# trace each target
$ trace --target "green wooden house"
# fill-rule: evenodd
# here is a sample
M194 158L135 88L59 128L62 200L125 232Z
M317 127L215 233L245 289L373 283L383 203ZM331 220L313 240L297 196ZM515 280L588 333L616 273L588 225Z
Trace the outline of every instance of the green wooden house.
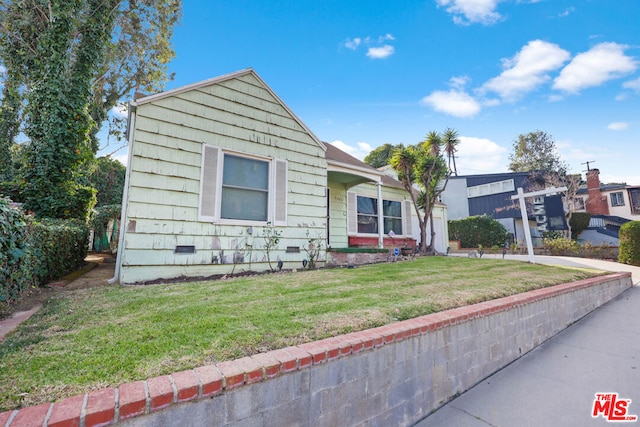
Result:
M332 260L329 248L402 246L415 245L415 219L409 197L398 181L319 140L251 68L154 95L140 97L129 104L129 155L123 202L122 224L115 279L125 284L183 277L198 277L281 268L302 268L309 257L309 240L322 248L317 259L320 265ZM446 210L441 206L437 213L445 223Z

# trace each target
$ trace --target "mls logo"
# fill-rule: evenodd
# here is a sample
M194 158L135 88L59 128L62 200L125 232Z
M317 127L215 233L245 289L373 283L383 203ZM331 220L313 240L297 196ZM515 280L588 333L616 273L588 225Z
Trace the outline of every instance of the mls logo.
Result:
M606 420L610 422L633 422L637 421L637 415L629 415L628 412L631 399L619 399L617 393L596 393L591 417L596 418L601 415Z

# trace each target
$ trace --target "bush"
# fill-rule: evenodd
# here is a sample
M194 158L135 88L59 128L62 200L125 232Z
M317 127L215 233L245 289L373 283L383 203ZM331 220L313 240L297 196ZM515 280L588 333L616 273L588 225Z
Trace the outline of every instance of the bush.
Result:
M577 240L578 236L586 229L588 228L591 218L591 214L583 212L574 212L571 217L569 222L571 229L572 239Z
M632 221L626 223L621 226L619 233L620 242L619 247L619 253L618 260L619 262L636 266L640 266L640 221Z
M0 198L0 301L4 302L17 299L25 290L33 286L41 286L68 273L81 266L88 250L89 229L85 223L80 221L44 220L38 221L24 214L21 210L10 207L10 199Z
M8 301L16 298L28 287L35 284L35 278L27 268L29 264L26 262L27 258L27 246L25 240L25 235L28 224L26 216L19 210L10 207L10 200L5 198L0 198L0 301Z
M449 236L450 240L460 240L462 248L472 248L481 246L486 247L492 247L494 246L503 247L510 237L509 233L503 225L491 217L486 215L474 216L459 220L451 220L448 222L449 226Z
M549 251L551 255L563 255L567 256L572 255L577 255L580 248L580 245L575 241L571 239L565 238L553 238L545 237L543 240L543 245L545 250Z
M41 194L35 190L27 188L23 194L25 198L25 209L35 212L39 218L51 218L88 220L91 212L96 203L96 192L95 188L68 181L55 186L47 188L47 194Z

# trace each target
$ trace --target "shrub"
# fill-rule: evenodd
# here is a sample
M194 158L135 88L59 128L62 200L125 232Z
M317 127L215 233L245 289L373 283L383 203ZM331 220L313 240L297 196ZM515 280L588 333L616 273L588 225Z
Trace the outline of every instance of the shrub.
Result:
M474 216L458 220L451 220L448 222L449 226L449 236L450 240L459 240L463 248L470 248L482 246L485 247L492 247L494 246L503 247L510 237L509 233L503 225L491 217L486 215Z
M638 266L640 266L640 221L631 221L622 225L619 232L619 236L620 240L618 262Z
M10 207L10 199L0 198L0 302L17 299L28 287L45 285L48 281L58 278L80 266L87 254L89 231L87 225L80 221L44 220L38 221L24 214L21 210Z
M549 251L551 255L576 255L580 249L580 245L575 241L571 239L565 238L543 238L543 245L545 250Z
M38 284L43 285L50 281L61 277L82 265L87 254L89 241L89 228L85 223L77 220L65 220L45 219L40 221L32 220L26 236L27 244L35 258L31 262L38 279Z
M29 286L35 283L33 275L27 270L28 264L25 262L27 257L27 246L25 240L25 233L28 225L26 216L19 210L10 207L10 200L5 198L0 198L0 301L5 301L15 299Z
M571 229L572 239L576 240L578 237L589 225L591 217L591 214L583 212L574 212L571 217L569 222Z

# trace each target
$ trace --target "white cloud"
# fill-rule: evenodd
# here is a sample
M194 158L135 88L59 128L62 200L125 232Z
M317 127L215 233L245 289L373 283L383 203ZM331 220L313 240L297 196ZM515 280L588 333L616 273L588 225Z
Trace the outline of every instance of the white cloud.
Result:
M347 39L344 44L347 48L352 50L356 50L359 45L361 44L362 40L361 38L357 37L352 39Z
M505 157L507 149L486 138L469 137L461 136L456 159L456 164L459 174L493 173L504 171L506 162Z
M434 110L457 117L474 117L481 109L480 104L471 96L463 90L456 89L452 89L448 91L435 91L422 99L422 103L431 106Z
M629 125L628 123L624 122L611 122L607 127L607 129L617 131L624 130L628 129Z
M373 59L383 59L392 55L395 51L394 47L386 42L395 41L395 37L389 33L373 38L368 36L363 38L361 37L349 38L344 42L344 46L349 49L355 51L360 45L367 47L366 57L367 56Z
M481 91L494 91L506 101L514 101L521 96L535 89L544 83L550 80L549 72L559 68L570 58L570 54L555 44L539 40L533 40L528 43L512 58L502 60L504 71L497 77L491 79L482 86Z
M459 76L455 77L452 77L449 82L451 87L458 89L461 89L465 87L467 83L471 80L469 76Z
M502 18L500 14L495 11L498 4L505 0L436 0L436 4L441 7L445 7L447 12L454 15L453 19L456 24L467 25L474 23L478 23L486 25L494 24Z
M389 45L385 45L380 47L370 47L366 55L373 59L383 59L388 57L394 53L394 47Z
M612 79L618 78L635 71L638 65L636 61L631 57L623 55L627 46L614 43L600 43L592 48L588 51L577 55L561 72L555 80L553 87L559 90L570 93L578 93L583 89L600 85L605 82Z
M347 144L340 140L336 140L330 143L330 144L349 154L357 159L362 160L371 152L373 148L368 143L362 142L357 142L355 147Z
M575 12L575 7L569 7L562 12L563 13L558 14L558 17L566 17L570 15L571 13Z
M128 117L128 104L126 103L118 103L117 105L111 108L111 114L124 118Z
M128 156L127 152L123 154L110 156L112 157L111 158L118 161L124 165L125 166L127 166Z
M623 88L629 89L640 92L640 78L639 78L625 82L622 84Z

